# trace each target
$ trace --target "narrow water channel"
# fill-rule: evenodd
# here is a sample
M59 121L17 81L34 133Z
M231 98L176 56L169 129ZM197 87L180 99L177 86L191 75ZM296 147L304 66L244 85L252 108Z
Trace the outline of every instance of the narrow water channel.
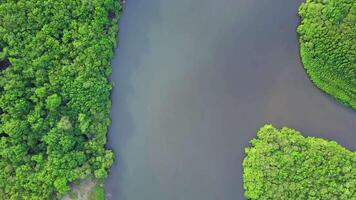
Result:
M106 194L109 200L243 200L242 170L241 165L244 155L244 149L255 135L259 127L266 123L271 123L278 127L287 126L300 130L306 135L331 139L351 149L356 150L356 112L337 103L331 98L325 95L310 82L300 62L296 30L299 19L296 11L303 0L128 0L120 25L120 42L113 64L113 73L111 78L115 85L112 97L112 123L109 133L109 147L115 151L117 157L106 184Z

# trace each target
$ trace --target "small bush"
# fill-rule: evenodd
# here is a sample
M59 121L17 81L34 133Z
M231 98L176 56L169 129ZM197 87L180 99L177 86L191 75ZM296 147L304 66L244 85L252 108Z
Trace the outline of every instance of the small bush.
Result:
M88 199L89 200L105 200L105 195L104 188L102 186L98 185L96 185L90 193Z

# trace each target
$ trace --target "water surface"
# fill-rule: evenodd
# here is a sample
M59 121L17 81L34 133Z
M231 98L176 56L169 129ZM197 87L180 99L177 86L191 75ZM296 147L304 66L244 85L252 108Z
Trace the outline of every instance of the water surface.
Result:
M128 0L120 25L120 42L113 64L112 81L116 83L112 96L112 124L109 132L109 147L113 149L117 155L117 159L111 170L106 187L108 199L119 200L243 200L242 170L241 165L248 141L255 136L259 127L266 123L271 123L278 127L287 126L300 130L306 135L331 139L351 149L356 149L356 112L337 103L317 89L308 79L300 62L297 37L295 30L298 23L297 9L302 0Z

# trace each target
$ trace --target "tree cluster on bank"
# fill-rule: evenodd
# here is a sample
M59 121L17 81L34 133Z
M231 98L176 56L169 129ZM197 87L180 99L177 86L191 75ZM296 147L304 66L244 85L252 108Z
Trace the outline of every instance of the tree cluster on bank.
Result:
M256 200L265 200L308 199L313 200L324 199L347 200L356 199L356 153L348 150L339 145L335 142L313 137L303 137L298 131L288 128L283 128L279 130L270 125L265 125L257 132L257 138L253 139L249 148L246 148L246 156L243 162L243 174L245 194L247 199Z
M300 51L303 64L308 74L315 85L338 100L356 110L356 0L307 0L300 6L299 13L301 17L301 23L298 28L298 32L300 37Z
M114 158L112 151L105 149L107 129L110 123L109 114L111 103L110 98L111 86L107 78L111 73L111 67L110 63L116 43L116 37L118 30L118 20L121 9L119 1L115 0L9 0L0 0L0 63L8 63L0 69L0 199L19 200L30 200L53 199L59 198L69 190L69 184L79 178L94 176L99 179L105 178Z

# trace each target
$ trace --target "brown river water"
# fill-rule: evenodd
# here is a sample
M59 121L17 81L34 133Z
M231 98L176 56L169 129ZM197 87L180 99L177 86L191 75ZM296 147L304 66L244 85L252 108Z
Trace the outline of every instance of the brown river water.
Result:
M287 126L299 130L305 135L331 139L352 150L356 150L356 112L341 105L315 87L308 78L300 61L296 28L299 21L297 10L302 0L128 0L120 23L119 44L113 63L113 73L111 79L115 85L112 95L112 124L109 131L109 146L116 152L116 161L112 168L106 184L106 195L109 200L243 200L242 162L245 148L261 126L268 122L278 127Z

